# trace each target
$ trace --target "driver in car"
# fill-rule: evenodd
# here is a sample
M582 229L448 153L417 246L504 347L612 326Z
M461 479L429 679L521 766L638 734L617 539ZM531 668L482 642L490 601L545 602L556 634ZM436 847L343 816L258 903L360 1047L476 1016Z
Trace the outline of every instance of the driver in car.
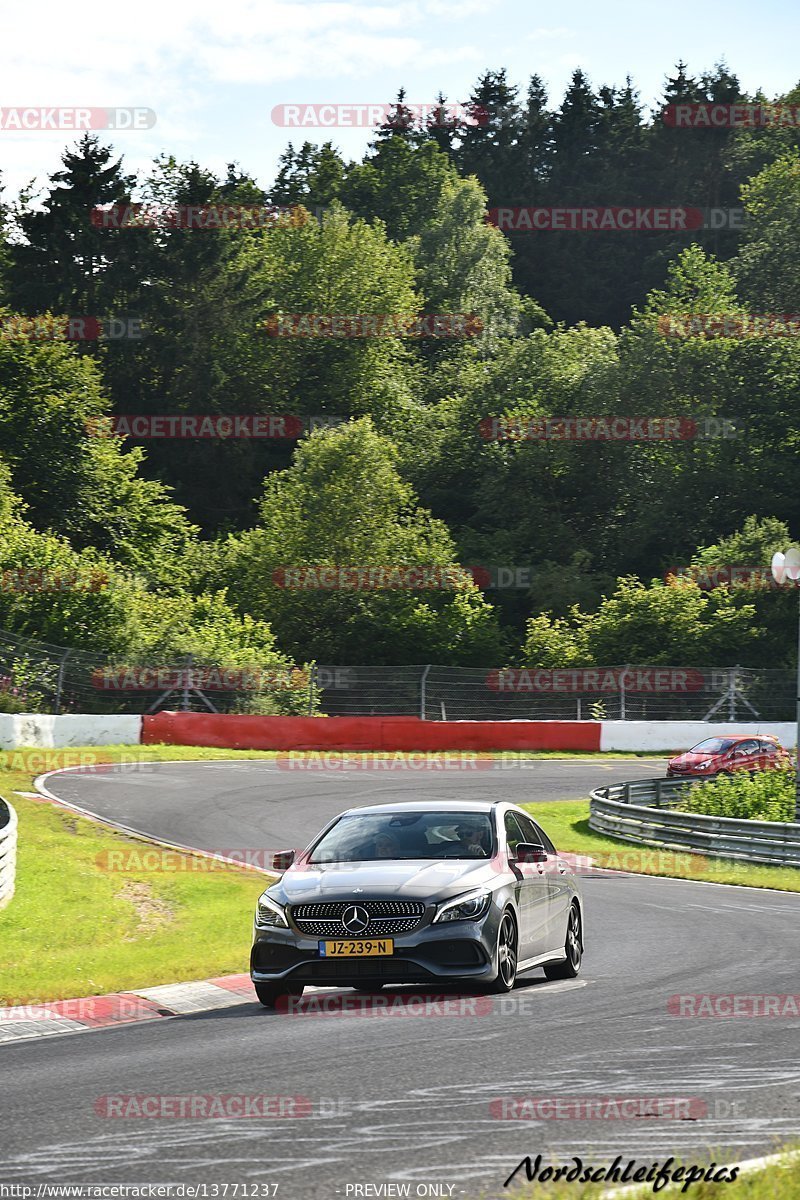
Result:
M456 828L458 841L449 845L448 850L457 850L460 855L466 857L486 857L486 849L483 843L483 829L473 824L461 821Z
M399 848L396 840L390 835L384 834L380 834L375 838L374 848L375 858L395 858L399 856Z

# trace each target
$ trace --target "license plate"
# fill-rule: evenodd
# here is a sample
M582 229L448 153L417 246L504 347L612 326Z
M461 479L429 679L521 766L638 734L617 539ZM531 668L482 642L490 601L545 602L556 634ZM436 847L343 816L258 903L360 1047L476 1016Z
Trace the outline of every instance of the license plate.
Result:
M392 956L394 952L393 945L393 939L359 939L361 940L319 941L319 954L323 957L379 957Z

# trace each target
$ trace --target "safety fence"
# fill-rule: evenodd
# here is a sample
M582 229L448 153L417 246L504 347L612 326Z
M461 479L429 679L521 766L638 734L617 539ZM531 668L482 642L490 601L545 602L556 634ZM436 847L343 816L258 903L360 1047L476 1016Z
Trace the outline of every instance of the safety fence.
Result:
M7 802L0 797L0 910L9 903L13 896L15 887L17 836L17 818L14 808Z
M52 645L0 630L0 712L142 714L169 711L277 715L380 716L413 716L425 721L493 720L790 722L795 717L795 677L792 669L623 665L561 669L444 666L434 664L365 666L313 664L280 666L273 663L234 664L200 661L189 656L159 662L156 656L117 655Z
M707 856L766 864L800 867L800 823L785 823L726 818L674 811L674 807L694 784L687 780L647 779L633 781L594 790L591 794L589 824L592 829L623 841L694 851Z

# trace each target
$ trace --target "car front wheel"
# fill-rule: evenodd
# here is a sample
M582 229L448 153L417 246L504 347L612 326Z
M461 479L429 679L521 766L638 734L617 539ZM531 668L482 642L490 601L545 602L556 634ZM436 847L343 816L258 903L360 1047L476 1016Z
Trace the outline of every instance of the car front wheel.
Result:
M565 944L566 960L555 964L545 966L544 971L547 978L553 980L574 978L579 974L582 957L582 933L580 911L574 903L571 907L567 925Z
M295 985L290 988L280 983L275 984L254 982L254 987L257 998L264 1007L274 1009L282 998L294 997L299 999L302 995L305 988L301 985Z
M497 954L498 973L496 979L490 984L489 989L493 994L504 994L512 991L516 982L518 959L518 937L516 924L510 911L506 911L503 917L498 935Z

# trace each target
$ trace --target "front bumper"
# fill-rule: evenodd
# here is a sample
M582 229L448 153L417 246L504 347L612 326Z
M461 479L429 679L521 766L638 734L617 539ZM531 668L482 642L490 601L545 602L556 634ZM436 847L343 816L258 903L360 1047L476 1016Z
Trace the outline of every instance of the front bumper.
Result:
M412 932L394 937L394 953L391 957L337 958L322 957L319 953L319 938L301 934L292 929L256 929L251 955L251 978L255 982L332 986L372 982L395 983L424 983L453 981L461 979L489 982L497 976L494 958L497 936L491 911L481 922L453 922L440 925L427 924Z

